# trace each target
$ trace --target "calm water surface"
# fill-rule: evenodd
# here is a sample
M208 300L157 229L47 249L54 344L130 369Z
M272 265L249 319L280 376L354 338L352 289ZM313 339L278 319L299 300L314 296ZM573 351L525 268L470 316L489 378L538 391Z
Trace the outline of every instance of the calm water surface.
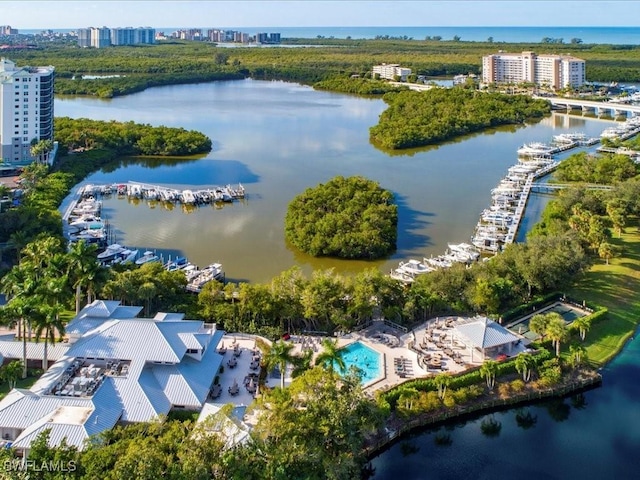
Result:
M408 436L371 461L377 473L372 477L376 480L401 478L405 480L424 479L478 480L513 479L637 479L637 457L640 450L640 411L637 406L640 395L640 339L637 335L619 356L603 370L603 386L574 397L488 415ZM494 436L483 434L481 426L492 418L500 423L500 430ZM528 414L534 422L517 421Z
M241 182L247 189L248 199L219 209L207 205L186 213L179 205L170 211L160 206L114 199L105 202L104 214L115 227L118 241L129 246L154 249L166 256L184 255L196 264L222 262L229 280L267 281L292 265L300 265L307 273L316 268L334 268L342 273L356 272L367 266L376 266L387 272L401 260L444 253L448 242L468 241L482 209L489 205L490 191L516 160L516 149L526 141L549 141L553 135L565 131L579 131L598 136L608 123L558 114L526 128L506 128L472 136L435 148L390 155L369 144L368 131L385 107L384 101L322 92L298 84L246 80L154 88L136 94L110 100L86 98L59 98L55 104L56 115L168 125L200 130L214 140L214 150L203 158L175 163L127 164L112 171L92 174L86 183L138 182L194 188ZM288 202L301 191L337 176L364 175L395 193L399 207L398 251L390 258L374 262L358 262L312 258L293 249L284 242L284 218Z

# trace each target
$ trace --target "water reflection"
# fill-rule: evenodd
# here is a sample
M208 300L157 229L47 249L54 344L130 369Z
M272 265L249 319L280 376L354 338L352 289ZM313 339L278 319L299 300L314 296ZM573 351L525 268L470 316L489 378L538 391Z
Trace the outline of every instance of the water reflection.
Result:
M63 116L121 120L196 129L212 138L217 149L203 157L177 161L173 159L136 159L115 165L89 176L87 183L117 183L129 181L196 189L214 185L243 183L247 188L247 201L222 208L217 205L186 210L162 204L135 205L113 199L107 202L110 222L116 227L119 241L126 245L163 251L180 251L194 263L222 262L229 278L267 281L292 265L300 265L307 276L315 268L333 268L346 275L374 265L387 272L401 260L443 254L448 242L469 241L480 212L490 204L490 191L516 160L515 150L524 142L547 141L562 127L542 122L522 127L502 127L434 147L405 152L397 157L379 150L369 143L369 130L386 107L383 101L316 91L309 87L279 82L247 80L161 87L107 101L90 98L56 98L56 114ZM387 259L371 262L309 257L288 246L284 238L284 218L289 200L304 190L337 176L363 175L395 193L399 203L398 250ZM593 137L604 129L602 122L576 118L569 125Z

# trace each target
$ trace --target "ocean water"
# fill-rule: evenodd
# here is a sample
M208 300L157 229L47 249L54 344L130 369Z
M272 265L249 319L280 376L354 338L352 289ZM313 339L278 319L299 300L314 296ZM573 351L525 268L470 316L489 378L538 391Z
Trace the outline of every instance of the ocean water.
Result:
M640 45L640 27L544 27L499 27L495 26L479 27L460 26L456 27L423 26L389 27L382 26L362 27L228 27L212 26L208 28L243 31L252 35L259 32L280 33L283 38L315 38L319 36L327 38L338 38L371 39L377 36L405 37L423 41L427 36L432 37L440 36L444 40L451 40L457 35L461 41L486 41L491 36L496 43L539 43L545 38L562 39L565 44L569 44L573 38L581 39L584 44L607 44ZM173 31L191 27L184 26L180 27L153 27L169 35ZM39 33L42 29L20 29L21 33L33 34ZM70 32L70 29L53 29L59 32Z

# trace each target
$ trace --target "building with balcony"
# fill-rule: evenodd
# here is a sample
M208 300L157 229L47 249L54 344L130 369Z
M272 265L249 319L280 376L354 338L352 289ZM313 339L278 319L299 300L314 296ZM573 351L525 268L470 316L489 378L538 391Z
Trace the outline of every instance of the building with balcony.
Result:
M15 63L5 58L0 58L0 156L5 163L16 166L30 164L34 159L31 154L31 146L33 141L48 140L53 140L54 96L54 66L28 67L17 67ZM48 154L42 160L49 162Z
M401 81L407 81L407 77L412 73L411 69L402 67L398 64L390 64L382 63L384 64L373 66L372 72L374 76L379 74L379 78L383 79L394 80L398 79Z
M484 83L530 83L555 89L559 89L568 87L575 88L584 84L586 80L585 75L585 61L569 55L539 55L530 51L525 51L521 53L501 53L484 56L483 60L482 79Z

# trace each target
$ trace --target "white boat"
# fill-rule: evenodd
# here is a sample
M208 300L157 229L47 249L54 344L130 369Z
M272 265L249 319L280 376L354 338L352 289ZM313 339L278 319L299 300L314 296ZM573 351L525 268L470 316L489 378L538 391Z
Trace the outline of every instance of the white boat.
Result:
M187 204L195 204L196 202L196 198L195 196L191 190L183 190L181 198L182 198L182 203Z
M77 230L88 229L102 228L104 225L101 218L95 215L91 214L85 214L72 221L70 221L69 226L73 229Z
M145 251L142 257L139 258L134 262L138 265L142 265L149 262L155 262L160 260L158 256L152 251L148 250L149 251Z
M480 256L480 254L475 246L464 242L457 244L448 244L449 250L455 254L463 258L467 258L469 261L473 261L477 260Z
M451 259L444 257L446 256L440 255L442 256L428 258L424 258L423 261L428 264L434 268L448 268L452 266L452 262Z
M188 282L186 289L195 293L199 293L206 284L214 280L224 282L224 272L222 269L222 265L218 263L213 263L198 271L198 274Z
M517 151L518 155L525 156L539 156L550 155L554 152L555 148L549 145L539 142L532 142L527 144L522 145Z
M120 253L126 249L121 244L113 243L115 244L108 245L105 250L97 255L97 259L101 261L106 262L112 260Z
M397 270L402 271L411 275L418 275L426 273L434 270L420 261L413 259L411 259L406 262L400 262L399 267Z
M175 260L167 262L164 266L167 271L174 271L182 269L190 265L186 257L177 257Z
M138 249L125 249L116 256L117 263L127 264L128 263L133 263L136 259L138 255L139 251Z
M402 270L398 269L395 269L390 272L389 276L393 279L404 282L405 283L411 283L415 281L415 277Z

